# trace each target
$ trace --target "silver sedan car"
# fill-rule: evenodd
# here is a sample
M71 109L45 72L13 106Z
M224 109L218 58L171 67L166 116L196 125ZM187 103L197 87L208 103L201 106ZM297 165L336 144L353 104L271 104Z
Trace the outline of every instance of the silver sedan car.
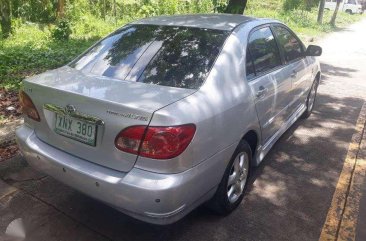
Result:
M197 206L206 203L220 214L228 214L239 205L245 192L252 167L257 166L282 134L300 117L308 117L312 111L321 75L319 64L315 57L322 53L321 47L311 45L306 48L293 31L277 20L253 18L239 15L212 14L208 15L187 15L154 17L133 22L119 29L98 42L66 66L26 79L20 96L25 122L16 132L17 140L22 154L29 164L64 183L137 219L156 224L168 224L179 220Z

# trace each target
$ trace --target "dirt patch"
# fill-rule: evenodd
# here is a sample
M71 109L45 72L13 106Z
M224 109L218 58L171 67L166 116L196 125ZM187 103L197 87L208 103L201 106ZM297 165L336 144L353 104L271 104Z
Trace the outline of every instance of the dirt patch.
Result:
M0 161L6 160L12 157L18 153L18 148L15 142L15 136L14 132L16 127L22 123L21 116L21 108L19 103L18 92L13 90L7 90L3 88L0 88Z
M4 161L14 156L18 153L18 147L14 140L10 140L12 141L7 141L0 144L0 162L3 161Z
M18 97L18 92L13 90L7 90L3 88L0 88L0 124L18 119L20 118L21 114L21 110Z

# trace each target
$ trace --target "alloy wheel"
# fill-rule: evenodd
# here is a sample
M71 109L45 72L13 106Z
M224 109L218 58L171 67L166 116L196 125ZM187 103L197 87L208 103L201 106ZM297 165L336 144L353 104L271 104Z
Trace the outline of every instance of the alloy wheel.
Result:
M233 163L231 168L230 173L227 184L227 196L230 203L235 203L239 198L242 194L244 190L244 188L248 178L249 165L249 161L248 154L245 152L240 152L236 157Z
M316 96L318 83L316 82L315 82L312 87L309 95L308 104L308 109L310 112L313 108Z

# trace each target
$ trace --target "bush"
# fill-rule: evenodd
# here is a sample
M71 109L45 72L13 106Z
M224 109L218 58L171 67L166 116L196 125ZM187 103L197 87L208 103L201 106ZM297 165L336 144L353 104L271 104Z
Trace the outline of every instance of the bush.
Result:
M71 29L69 22L65 19L61 19L56 26L52 31L52 38L56 40L68 40L72 32Z
M12 15L16 18L21 18L27 21L35 22L40 23L51 23L55 21L56 15L57 1L51 0L26 0L28 1L20 0L11 0L12 8Z
M146 17L155 16L156 14L155 8L153 6L149 5L143 5L138 12L138 16L139 15L143 17Z
M29 23L25 23L14 29L13 35L9 38L5 40L0 40L0 88L4 87L8 89L18 89L20 85L20 81L29 76L43 72L47 70L60 67L69 62L93 44L98 39L87 39L89 40L70 38L70 41L53 41L51 35L51 31L39 24Z
M110 16L106 16L106 20L104 20L87 13L81 17L78 21L71 22L72 33L71 38L78 39L87 39L104 37L106 35L110 33L129 21L124 19L118 20L115 19Z
M298 0L285 0L283 4L283 10L287 11L300 8L303 2Z
M214 2L216 12L220 13L224 13L227 7L228 3L227 1L218 1L216 0L216 2Z
M318 6L320 0L284 0L283 6L283 10L286 11L292 10L295 9L300 9L304 10L311 11L311 9Z

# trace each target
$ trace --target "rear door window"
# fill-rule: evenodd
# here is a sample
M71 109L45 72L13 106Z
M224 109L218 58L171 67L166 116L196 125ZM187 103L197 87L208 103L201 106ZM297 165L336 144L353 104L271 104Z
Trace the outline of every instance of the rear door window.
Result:
M254 31L251 34L249 40L248 47L250 54L246 56L251 56L253 62L256 76L271 70L281 65L281 60L279 52L278 47L275 40L270 28L269 27L265 27Z
M152 84L192 89L196 89L200 87L206 78L219 53L226 39L231 32L227 31L199 28L169 26L147 25L129 25L122 28L104 39L97 44L86 53L71 63L70 66L87 73L129 81L134 81Z
M273 29L276 35L278 42L280 46L283 51L285 60L286 62L290 62L301 58L304 56L304 51L302 43L296 38L294 34L293 34L287 29L283 27L275 25L274 27L273 25Z

